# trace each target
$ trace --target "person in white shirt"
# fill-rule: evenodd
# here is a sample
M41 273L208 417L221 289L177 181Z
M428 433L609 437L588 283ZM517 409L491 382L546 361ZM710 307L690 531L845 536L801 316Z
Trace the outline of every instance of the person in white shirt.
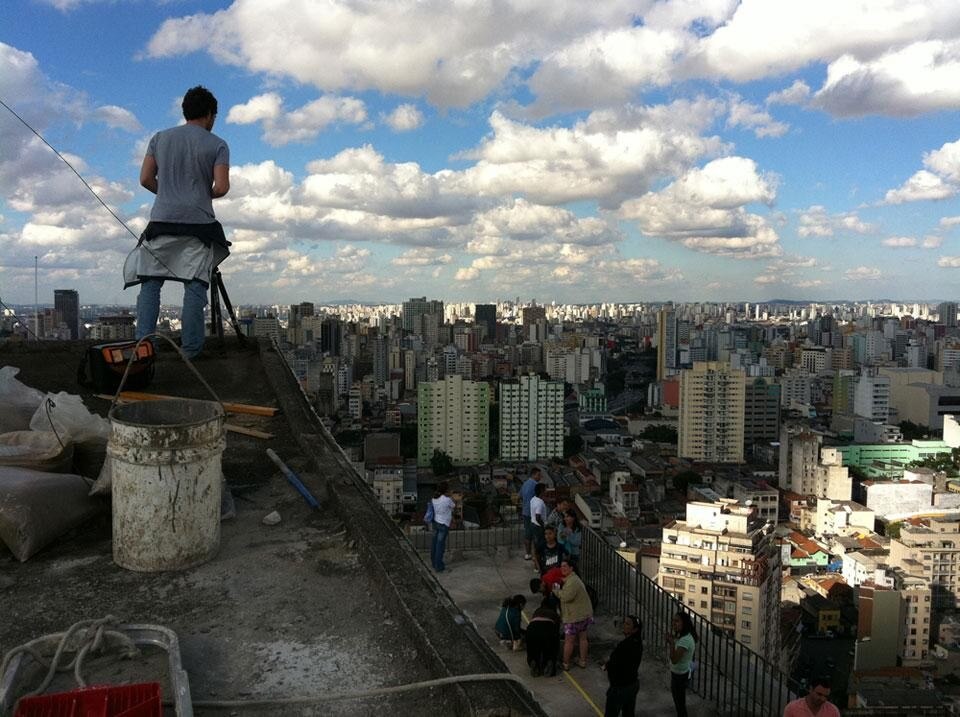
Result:
M548 514L548 510L545 501L541 498L547 487L542 483L537 483L534 495L531 499L530 506L531 525L533 530L534 535L532 543L534 548L533 555L534 568L536 572L540 573L540 562L538 552L538 546L544 541L544 529Z
M436 572L443 573L446 569L443 559L447 537L452 521L455 504L453 500L449 495L449 482L441 481L437 486L432 502L434 512L433 525L433 534L431 550L431 560L432 566Z

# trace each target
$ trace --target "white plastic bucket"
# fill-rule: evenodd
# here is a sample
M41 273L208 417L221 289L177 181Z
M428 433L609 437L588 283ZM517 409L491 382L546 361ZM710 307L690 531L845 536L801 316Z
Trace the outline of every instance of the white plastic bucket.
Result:
M113 508L113 560L123 568L143 572L185 569L207 561L217 553L220 540L220 512L222 485L221 458L225 445L225 422L222 406L215 402L185 399L168 399L117 405L110 412L111 434L107 449L111 460Z

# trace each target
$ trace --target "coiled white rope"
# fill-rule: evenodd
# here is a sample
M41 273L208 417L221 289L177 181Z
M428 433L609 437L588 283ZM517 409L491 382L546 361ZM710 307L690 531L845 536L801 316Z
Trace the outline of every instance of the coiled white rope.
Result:
M122 632L109 628L119 626L115 617L109 615L99 619L82 620L75 623L65 632L55 633L40 637L14 648L6 653L0 666L0 675L6 674L9 665L18 654L27 653L38 663L47 668L47 673L40 685L23 696L32 696L41 694L47 689L57 673L73 670L76 683L80 687L87 686L82 674L83 662L88 653L100 651L110 641L123 650L127 658L137 654L138 650L132 639ZM68 663L61 664L67 653L76 653ZM54 646L52 657L48 656Z

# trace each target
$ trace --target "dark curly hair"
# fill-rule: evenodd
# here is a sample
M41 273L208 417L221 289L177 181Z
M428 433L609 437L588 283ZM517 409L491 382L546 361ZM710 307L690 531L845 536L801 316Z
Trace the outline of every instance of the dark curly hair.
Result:
M210 91L201 85L188 89L183 98L182 107L184 118L189 121L202 118L210 114L216 115L218 110L218 104L216 99Z

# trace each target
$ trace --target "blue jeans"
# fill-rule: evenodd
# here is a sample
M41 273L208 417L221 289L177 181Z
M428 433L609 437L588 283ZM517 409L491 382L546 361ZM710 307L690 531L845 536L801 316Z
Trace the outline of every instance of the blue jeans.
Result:
M181 316L181 342L183 350L188 358L194 358L203 348L205 335L204 308L207 304L207 286L197 279L184 283L184 295ZM143 280L137 300L136 338L140 339L156 331L160 305L160 293L165 279L152 278Z
M432 566L437 572L441 572L445 570L445 566L443 559L447 537L450 527L434 521L433 524L433 535L431 549L431 560Z

